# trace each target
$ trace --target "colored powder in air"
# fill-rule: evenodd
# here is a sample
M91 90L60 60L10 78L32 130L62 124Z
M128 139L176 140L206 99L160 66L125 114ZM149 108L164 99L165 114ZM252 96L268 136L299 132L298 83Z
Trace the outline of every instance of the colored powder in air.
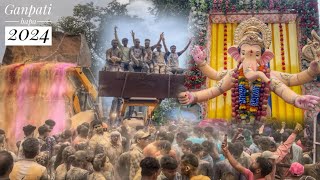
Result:
M10 147L14 146L15 142L21 140L24 136L22 129L26 124L32 124L38 127L44 124L44 121L48 119L52 119L57 122L52 134L55 134L62 131L65 126L65 120L72 116L72 98L71 98L75 90L68 78L68 72L73 71L74 64L64 63L43 63L23 64L17 64L5 66L0 68L0 127L5 129L10 142ZM37 129L34 133L37 134Z

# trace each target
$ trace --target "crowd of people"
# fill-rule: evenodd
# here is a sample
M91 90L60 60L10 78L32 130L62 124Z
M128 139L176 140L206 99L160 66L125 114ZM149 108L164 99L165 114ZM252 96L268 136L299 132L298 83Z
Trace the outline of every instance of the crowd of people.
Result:
M51 179L62 180L158 180L181 180L185 179L196 180L206 180L210 179L221 180L246 179L250 180L257 179L300 179L305 180L320 179L320 163L313 164L312 137L307 127L303 128L298 122L293 130L286 127L285 122L280 125L276 123L258 124L212 124L204 126L197 124L192 125L186 122L178 122L172 121L165 125L159 126L150 125L146 126L130 126L125 122L118 127L109 127L103 122L97 120L79 125L75 130L67 129L58 134L51 134L56 122L50 119L45 121L45 124L37 128L32 125L23 126L23 130L25 137L17 143L17 150L8 149L6 142L11 137L6 137L5 131L0 129L0 179L23 180Z
M111 48L106 50L106 70L111 71L122 71L139 72L167 74L179 74L183 73L183 69L179 65L179 56L183 54L187 49L191 43L191 39L184 49L180 51L176 51L176 46L174 45L170 46L170 52L168 49L165 42L164 34L161 32L159 40L155 45L151 46L151 39L145 39L144 46L140 46L140 39L135 37L135 33L131 31L133 46L129 48L128 45L128 38L124 38L120 41L117 32L117 26L114 29L115 40L114 38L111 42ZM162 46L161 42L162 42L165 50L165 52L162 51Z

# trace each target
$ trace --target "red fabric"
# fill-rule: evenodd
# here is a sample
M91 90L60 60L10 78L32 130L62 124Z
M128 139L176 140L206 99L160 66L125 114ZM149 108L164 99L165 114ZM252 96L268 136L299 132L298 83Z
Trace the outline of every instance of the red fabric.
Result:
M249 169L245 169L244 174L247 180L254 180L254 178L253 174Z

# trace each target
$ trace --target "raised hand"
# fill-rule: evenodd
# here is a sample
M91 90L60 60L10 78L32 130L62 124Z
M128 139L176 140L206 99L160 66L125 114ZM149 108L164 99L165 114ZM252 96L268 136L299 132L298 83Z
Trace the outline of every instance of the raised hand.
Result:
M115 32L117 32L117 28L119 27L115 26L114 29Z
M281 126L283 130L285 128L286 124L285 122L282 122Z
M194 101L194 97L191 93L187 91L188 92L182 92L178 94L178 98L179 102L183 105L187 105L192 103Z
M163 31L160 35L160 38L161 40L164 39L164 33Z
M299 134L303 129L302 125L298 123L297 123L293 132L296 134Z
M227 138L227 134L225 134L224 139L224 140L221 147L225 155L228 151L228 145Z
M131 32L132 37L133 36L135 36L135 34L133 30Z
M197 65L198 64L202 64L205 60L206 56L206 52L199 47L201 46L196 46L198 45L194 46L191 52L193 58Z
M295 103L294 105L299 108L307 110L308 110L315 108L318 104L319 106L320 101L320 97L315 96L311 95L302 95L304 96L299 96L295 99Z

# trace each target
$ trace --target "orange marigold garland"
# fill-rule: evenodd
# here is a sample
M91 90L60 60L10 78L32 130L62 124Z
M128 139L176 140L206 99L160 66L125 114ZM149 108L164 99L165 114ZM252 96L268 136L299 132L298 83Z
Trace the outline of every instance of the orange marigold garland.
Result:
M263 117L267 115L267 107L268 99L270 92L269 88L269 84L262 82L260 78L252 82L250 82L245 78L242 67L241 69L238 69L234 72L232 80L234 84L232 90L231 88L232 94L232 115L233 119L240 123L243 120L247 120L251 121L259 120ZM266 66L260 66L257 70L266 73L267 77L270 77L270 69Z

